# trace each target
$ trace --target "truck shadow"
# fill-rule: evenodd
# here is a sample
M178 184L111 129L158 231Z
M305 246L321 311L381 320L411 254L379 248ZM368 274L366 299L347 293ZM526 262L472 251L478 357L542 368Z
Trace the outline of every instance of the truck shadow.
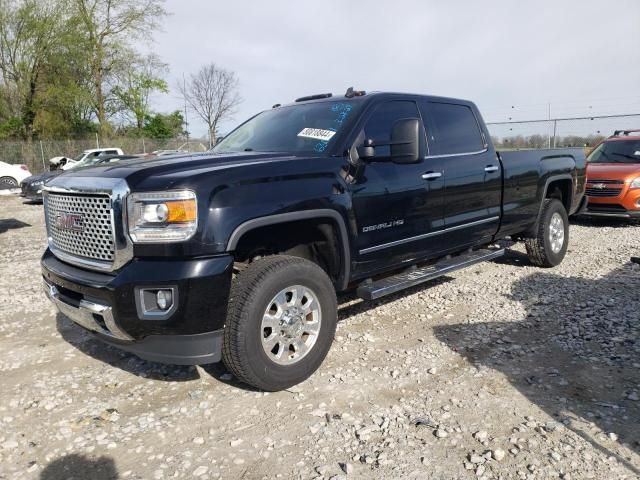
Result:
M21 221L14 218L10 218L8 219L0 219L0 234L5 233L9 230L14 229L18 229L26 227L31 227L31 225L27 223Z
M95 338L89 333L58 311L56 318L56 328L64 340L86 355L137 376L154 380L171 381L170 382L195 380L199 378L198 370L192 366L169 365L144 360L134 355L110 346Z
M511 298L526 306L528 317L522 321L471 323L435 326L434 335L478 368L490 368L501 372L516 389L551 416L607 456L612 456L635 475L640 475L640 400L640 296L627 294L623 300L620 292L637 292L640 287L640 273L628 264L597 280L568 277L538 272L513 284Z
M57 480L80 479L103 480L117 480L119 476L114 460L109 457L100 457L94 460L79 454L69 454L53 461L46 466L42 471L40 475L40 480Z
M199 371L195 366L172 365L144 360L135 355L110 346L93 337L91 333L86 331L58 311L56 319L57 330L65 341L73 346L84 354L102 362L136 376L153 380L173 382L184 382L201 379ZM220 362L215 364L201 365L201 370L221 383L254 392L259 390L240 382L227 371L224 365Z

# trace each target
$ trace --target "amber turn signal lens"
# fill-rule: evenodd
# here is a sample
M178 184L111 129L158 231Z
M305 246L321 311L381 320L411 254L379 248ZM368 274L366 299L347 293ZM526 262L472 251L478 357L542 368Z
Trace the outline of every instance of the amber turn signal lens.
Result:
M195 199L187 199L185 200L177 200L164 202L168 209L167 223L175 223L192 222L196 220L197 216L197 208Z

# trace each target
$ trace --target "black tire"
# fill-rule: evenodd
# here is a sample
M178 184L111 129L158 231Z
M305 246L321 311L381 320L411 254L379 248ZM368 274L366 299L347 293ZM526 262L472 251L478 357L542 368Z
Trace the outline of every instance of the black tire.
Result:
M265 391L278 391L288 388L305 380L315 372L324 360L331 346L335 333L337 318L337 304L335 291L332 283L328 276L322 269L312 262L302 258L287 256L270 256L252 263L233 280L224 335L223 352L223 361L227 368L240 380L252 386ZM263 316L277 294L294 285L298 285L312 290L320 304L321 319L316 341L301 358L291 365L281 365L268 356L263 345L264 330L262 324Z
M567 212L563 204L558 199L545 199L543 205L541 214L535 237L526 239L525 243L528 257L532 264L545 268L550 268L559 265L563 260L566 254L569 240L569 224ZM562 221L563 241L561 248L555 251L552 247L551 232L551 222L555 215L559 215Z
M12 177L6 176L2 177L0 177L0 189L11 189L16 188L18 187L18 183L16 179Z

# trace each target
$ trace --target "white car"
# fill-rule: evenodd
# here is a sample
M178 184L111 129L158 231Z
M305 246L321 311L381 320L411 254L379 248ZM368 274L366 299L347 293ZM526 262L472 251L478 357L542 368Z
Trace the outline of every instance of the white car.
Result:
M10 164L0 161L0 189L8 189L17 188L22 180L32 175L31 173L26 165L16 165Z
M82 153L74 158L60 156L51 158L49 161L50 164L59 166L63 171L78 163L88 159L109 155L124 155L123 151L119 148L100 148L98 149L91 149L83 151Z

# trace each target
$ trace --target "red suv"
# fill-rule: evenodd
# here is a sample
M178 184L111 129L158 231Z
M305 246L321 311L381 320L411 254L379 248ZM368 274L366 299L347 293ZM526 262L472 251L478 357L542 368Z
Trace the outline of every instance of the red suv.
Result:
M640 218L640 130L615 131L613 135L597 145L587 158L587 177L586 194L588 198L588 204L584 214L596 216L607 216L627 218Z

